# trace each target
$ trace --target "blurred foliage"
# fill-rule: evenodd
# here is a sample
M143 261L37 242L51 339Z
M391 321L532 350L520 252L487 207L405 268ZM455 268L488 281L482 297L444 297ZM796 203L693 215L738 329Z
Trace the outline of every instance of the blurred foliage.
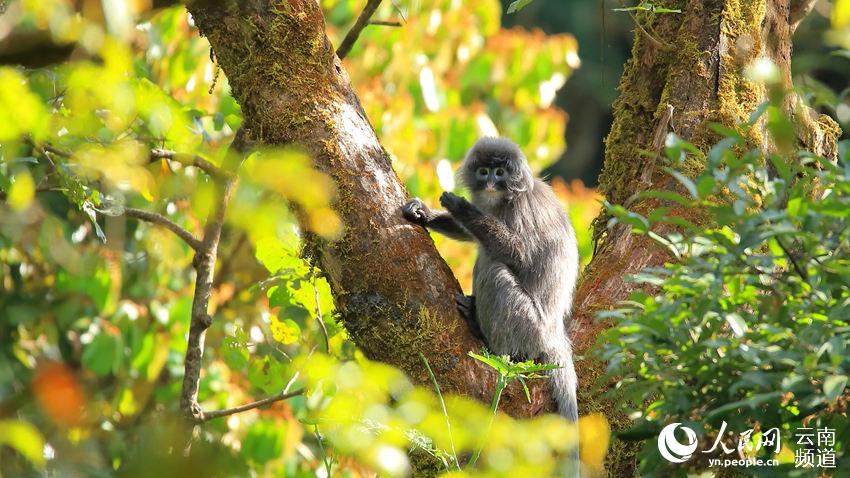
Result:
M446 396L446 415L432 391L414 386L397 370L365 360L337 322L329 285L321 272L300 258L300 232L288 204L296 204L314 231L331 238L341 233L341 223L330 207L336 193L331 180L310 168L308 158L296 150L260 150L250 156L239 171L240 181L229 206L210 305L215 320L208 332L199 398L207 410L238 406L289 387L307 387L308 394L198 426L190 457L184 457L177 411L193 292L192 250L168 231L121 215L127 206L157 212L198 236L216 197L215 183L190 162L197 157L221 167L242 117L224 76L210 58L210 49L182 7L156 8L151 0L120 1L20 0L9 3L0 19L0 41L22 41L43 34L68 51L66 61L33 68L0 67L0 315L0 472L7 476L215 475L220 476L404 476L411 468L410 454L464 457L482 449L476 468L455 472L455 476L541 476L558 473L574 432L555 416L520 422L500 414L492 420L486 406L462 397ZM500 5L494 0L471 3L444 0L383 5L374 18L400 20L401 28L369 25L345 62L351 79L396 169L411 193L433 201L442 189L454 189L453 171L477 136L499 133L517 140L538 172L561 155L566 117L551 102L579 60L573 37L499 28ZM589 223L600 206L596 194L579 183L554 182L555 190L572 211L585 262L590 259ZM361 10L363 1L322 1L331 38L337 43ZM582 417L581 435L600 437L581 449L587 466L601 467L609 432L603 416ZM440 249L468 288L471 273L471 248L438 238ZM167 151L171 161L151 153Z
M701 450L709 450L725 422L729 445L737 446L737 433L779 427L784 453L764 449L743 455L780 460L780 467L742 468L743 473L770 476L812 476L812 470L795 469L793 450L802 446L793 437L798 427L835 429L836 469L822 471L842 477L850 467L846 448L850 435L846 412L849 393L845 388L850 369L846 351L850 345L850 186L850 165L846 142L841 143L841 158L838 165L804 151L780 148L770 155L749 147L744 138L763 116L774 145L793 144L794 127L781 113L781 94L734 130L715 125L715 131L724 138L705 153L672 134L667 139L668 171L681 186L681 194L670 191L647 191L637 197L706 214L697 221L659 205L647 217L618 205L608 205L615 222L629 225L634 233L647 234L668 249L677 262L641 272L631 279L645 287L617 309L599 314L617 325L599 339L611 374L620 378L616 390L629 400L637 422L624 436L654 438L665 423L679 422L698 432ZM641 468L650 476L686 476L684 467L675 472L659 456L654 439L649 439L641 455ZM707 166L693 178L677 172L683 162L693 159Z

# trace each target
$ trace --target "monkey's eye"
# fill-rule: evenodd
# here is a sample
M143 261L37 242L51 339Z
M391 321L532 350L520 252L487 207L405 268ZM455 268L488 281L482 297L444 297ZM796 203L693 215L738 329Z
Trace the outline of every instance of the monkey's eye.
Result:
M506 171L502 168L497 168L495 171L495 175L500 178L504 176L505 172Z
M488 175L489 173L489 172L488 168L482 167L477 170L477 174L480 176L484 177Z

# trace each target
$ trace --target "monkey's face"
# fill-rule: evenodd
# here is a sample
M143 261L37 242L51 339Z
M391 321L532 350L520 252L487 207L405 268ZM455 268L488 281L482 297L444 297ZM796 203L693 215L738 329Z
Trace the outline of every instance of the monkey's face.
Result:
M461 171L463 181L472 194L474 199L482 205L495 206L506 201L511 202L516 195L528 190L533 180L525 159L518 147L508 140L500 138L481 138L473 147L468 154Z
M499 198L508 190L508 179L511 173L509 166L506 162L498 161L485 164L481 164L476 167L474 173L474 180L470 189L490 198Z

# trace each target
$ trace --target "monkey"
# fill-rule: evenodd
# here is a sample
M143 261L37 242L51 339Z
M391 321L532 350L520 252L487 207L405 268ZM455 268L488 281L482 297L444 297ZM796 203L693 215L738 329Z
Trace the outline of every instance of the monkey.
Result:
M571 342L566 331L578 274L579 256L575 233L568 217L548 184L534 176L523 153L515 143L505 138L480 138L469 151L457 173L471 194L471 202L450 192L443 192L439 201L446 211L432 211L417 197L403 206L402 213L407 220L456 239L477 242L479 249L473 272L473 295L456 297L459 311L471 325L475 335L483 336L490 352L557 364L560 368L549 371L553 393L560 414L572 423L577 421L576 377Z

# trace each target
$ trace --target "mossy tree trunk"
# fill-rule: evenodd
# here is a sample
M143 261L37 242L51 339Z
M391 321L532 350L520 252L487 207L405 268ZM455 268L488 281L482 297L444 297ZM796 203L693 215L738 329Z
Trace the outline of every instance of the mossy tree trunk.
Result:
M398 366L421 384L428 380L417 354L426 355L445 390L485 399L492 393L495 377L465 354L480 347L456 311L453 296L460 288L424 230L406 223L398 210L408 198L353 91L344 70L326 36L321 10L314 0L253 0L229 1L195 0L187 5L202 34L207 37L243 111L246 131L251 139L269 145L301 145L313 156L315 167L334 178L340 193L335 207L346 225L343 238L334 242L311 240L310 251L328 276L338 308L353 339L368 357ZM747 117L765 97L765 90L743 78L742 68L756 57L767 56L777 62L786 86L790 86L790 33L795 22L788 0L693 0L654 2L683 10L681 14L640 15L633 52L620 85L621 95L615 105L615 121L606 144L606 164L599 183L608 200L619 204L641 189L674 189L675 185L643 151L653 151L659 132L672 131L704 148L715 139L707 124L716 121L730 126ZM574 336L579 353L586 353L607 324L593 322L594 314L627 297L632 287L623 281L626 274L667 261L665 253L650 242L621 228L604 231L604 221L598 221L597 230L605 233L595 257L581 279L576 298ZM581 413L603 412L618 429L627 424L619 406L599 399L592 386L604 371L604 364L587 357L576 365L582 386L579 398ZM800 136L805 144L824 154L834 154L835 124L821 118L812 118L791 100L787 107L801 118ZM535 381L530 405L518 390L509 390L500 409L519 417L554 410L545 382ZM634 474L634 458L629 447L616 442L609 456L608 472L615 477ZM635 205L639 210L658 206L647 202Z
M706 151L720 138L709 128L711 123L720 123L731 128L747 119L767 97L765 85L749 81L744 74L744 68L760 58L771 59L779 71L779 88L791 91L791 35L802 17L811 10L808 1L772 0L666 0L653 3L682 12L661 14L637 13L634 46L619 86L620 95L614 105L614 121L606 142L605 164L600 177L600 189L610 203L621 204L643 189L679 190L678 182L661 170L663 140L670 131ZM659 266L672 258L647 236L632 235L627 227L620 225L608 229L604 212L594 223L597 252L584 272L577 293L574 339L578 353L587 352L602 331L613 324L593 321L595 314L627 298L637 285L625 282L623 277L647 267ZM789 93L784 102L785 111L795 120L800 145L827 157L835 158L838 125L828 117L816 115ZM605 373L605 364L586 356L577 366L581 384L579 403L582 414L600 412L606 415L615 430L628 427L628 420L617 403L597 399L596 379ZM605 466L611 476L630 476L634 474L636 445L614 440ZM673 213L700 222L699 211L677 209L675 204L661 204L655 200L643 200L630 204L629 208L645 214L660 206L671 207ZM761 123L748 137L753 147L772 148ZM692 174L701 170L704 165L685 161L682 173Z
M345 224L342 239L330 243L310 235L307 254L316 259L329 280L339 312L350 335L368 357L397 366L415 380L427 386L429 381L420 353L428 359L441 386L445 390L490 401L496 380L484 365L466 356L467 351L480 349L482 344L473 338L456 308L454 296L461 288L424 229L404 221L399 210L408 197L349 83L348 77L325 33L323 14L316 0L197 0L187 5L199 30L209 40L218 63L228 78L234 96L243 109L245 131L250 140L273 146L301 145L312 157L316 168L332 177L339 192L334 207ZM534 400L530 405L519 388L508 389L503 410L517 416L531 416L542 409L553 410L545 382L533 386Z

